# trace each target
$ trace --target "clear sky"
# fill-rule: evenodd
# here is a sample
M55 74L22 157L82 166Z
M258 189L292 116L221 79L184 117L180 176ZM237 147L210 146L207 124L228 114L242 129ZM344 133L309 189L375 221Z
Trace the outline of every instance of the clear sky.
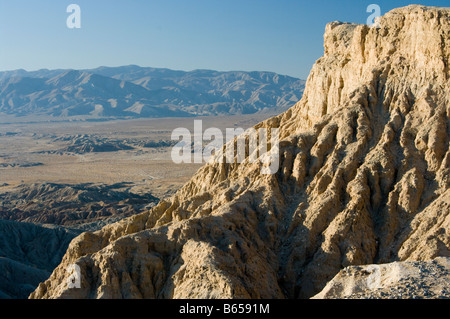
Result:
M323 35L326 23L336 20L360 23L365 23L369 15L366 11L369 4L379 4L382 15L393 8L408 5L411 1L342 0L142 0L0 0L0 70L24 69L28 70L66 68L77 69L135 64L141 66L162 67L180 70L211 69L223 71L235 70L256 71L271 71L306 79L313 64L323 53ZM81 29L69 29L65 23L69 15L65 9L73 3L81 7ZM419 4L438 6L449 6L450 0L423 1Z

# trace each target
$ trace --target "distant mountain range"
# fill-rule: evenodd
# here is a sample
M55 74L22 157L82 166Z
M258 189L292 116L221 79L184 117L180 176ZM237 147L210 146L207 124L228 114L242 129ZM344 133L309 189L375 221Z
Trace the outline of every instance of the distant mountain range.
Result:
M188 72L165 69L147 68L132 65L120 67L103 67L87 70L42 70L30 72L22 70L0 72L0 114L18 116L38 115L56 117L109 118L176 117L219 115L254 114L259 112L278 113L294 105L301 97L304 89L305 81L291 77L268 72L222 72L207 70L199 70Z

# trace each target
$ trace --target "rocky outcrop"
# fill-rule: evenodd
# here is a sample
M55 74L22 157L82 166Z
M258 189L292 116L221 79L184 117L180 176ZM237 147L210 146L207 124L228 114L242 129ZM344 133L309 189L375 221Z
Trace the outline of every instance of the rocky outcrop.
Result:
M303 99L288 111L257 126L280 128L280 169L275 175L261 175L261 163L228 164L213 162L205 166L171 199L163 201L149 212L129 218L94 233L85 233L73 241L65 256L48 281L40 285L30 298L309 298L320 292L339 271L348 266L386 263L396 261L429 260L439 256L450 256L450 148L450 116L449 60L450 9L410 6L391 11L380 19L380 27L333 22L327 26L325 36L325 53L312 68ZM67 289L68 267L76 263L81 269L81 289Z
M326 286L322 292L312 298L315 299L434 299L438 298L443 299L450 299L450 258L439 257L432 261L424 262L397 262L389 264L362 266L351 266L344 269L331 281Z
M95 152L100 153L110 152L114 152L122 150L133 150L134 148L119 141L115 141L109 140L105 138L95 138L83 136L81 137L73 137L71 143L68 147L63 150L63 152L75 153L76 154L83 154Z

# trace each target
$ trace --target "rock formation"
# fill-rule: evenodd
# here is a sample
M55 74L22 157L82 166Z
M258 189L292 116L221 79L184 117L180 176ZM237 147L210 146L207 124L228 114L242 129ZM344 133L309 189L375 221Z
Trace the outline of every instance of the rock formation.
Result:
M437 257L435 260L426 262L397 262L389 264L362 266L351 266L344 269L331 281L326 286L322 292L312 298L315 299L437 299L450 299L450 258Z
M320 292L339 271L348 266L407 261L431 260L439 256L450 256L450 151L449 147L450 115L449 61L450 51L450 8L410 6L391 11L381 18L380 27L334 22L326 26L324 54L313 67L302 100L285 113L256 126L280 128L280 170L275 175L260 175L260 163L227 164L214 162L205 166L169 200L164 200L150 211L108 226L95 233L84 233L72 242L62 262L47 281L40 285L30 298L309 298ZM67 289L68 267L76 263L81 269L81 289Z

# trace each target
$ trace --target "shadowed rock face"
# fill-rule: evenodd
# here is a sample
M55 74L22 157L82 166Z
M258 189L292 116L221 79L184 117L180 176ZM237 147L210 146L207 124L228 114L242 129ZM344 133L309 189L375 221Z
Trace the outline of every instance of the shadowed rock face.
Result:
M81 232L56 227L48 228L31 224L0 220L0 299L26 299L33 290L35 290L39 283L47 279L53 270L60 262L71 240Z
M396 261L427 260L440 256L450 256L450 158L449 141L450 89L448 85L450 46L450 9L411 6L391 11L381 19L380 28L334 22L327 26L325 36L325 53L312 68L303 99L288 111L257 126L279 128L281 136L280 151L280 169L276 175L260 175L261 165L248 163L237 165L211 163L202 168L173 198L163 201L149 212L129 218L94 233L85 233L72 242L62 262L47 281L32 294L30 298L306 298L316 295L343 267ZM68 266L75 263L81 267L81 289L67 289Z

